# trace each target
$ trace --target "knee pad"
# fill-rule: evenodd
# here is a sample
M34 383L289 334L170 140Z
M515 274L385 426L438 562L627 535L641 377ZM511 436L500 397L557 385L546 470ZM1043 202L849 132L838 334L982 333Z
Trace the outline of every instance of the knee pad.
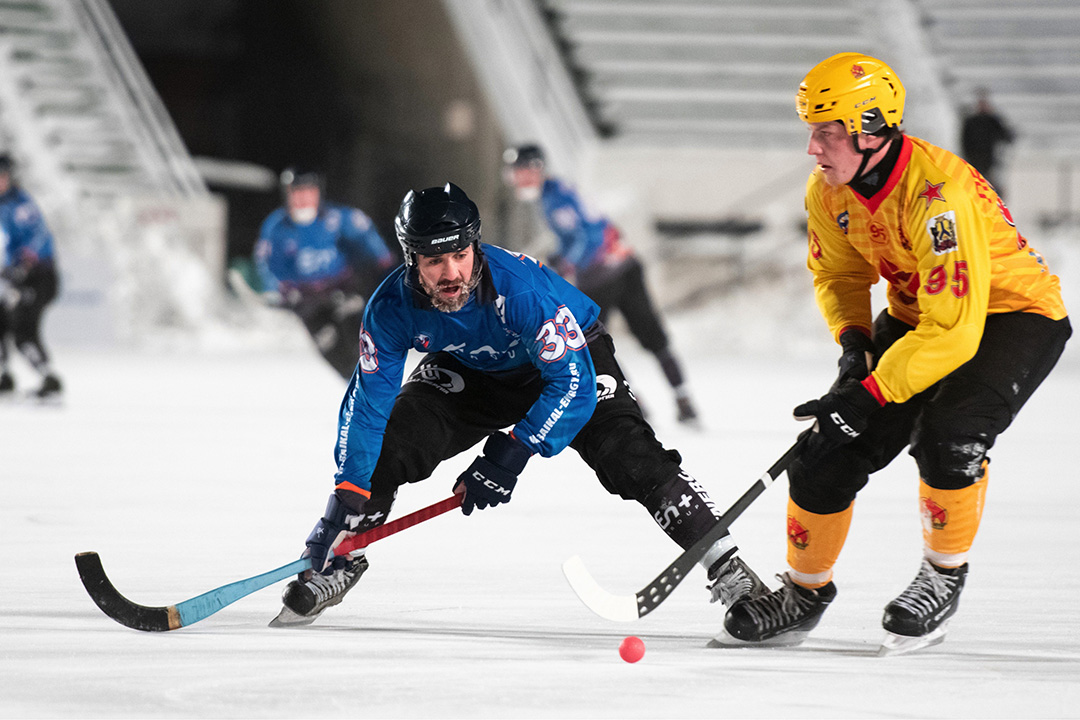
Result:
M984 463L988 462L987 454L991 444L985 435L978 433L961 434L954 432L945 434L930 425L917 428L909 453L915 458L921 476L929 486L945 490L966 488L984 476Z
M804 510L821 515L840 513L850 507L857 494L868 482L869 472L855 456L842 448L828 454L812 463L804 463L802 459L796 458L788 468L789 492L791 500Z
M439 433L442 428L450 428L449 423L433 416L425 404L423 397L404 393L398 397L388 422L378 460L372 475L373 500L376 491L387 487L396 488L401 485L420 481L428 478L445 458L449 435Z
M647 422L639 415L623 415L610 418L600 426L578 436L572 444L609 492L625 499L641 501L662 482L681 473L681 455L675 450L666 450L656 438Z

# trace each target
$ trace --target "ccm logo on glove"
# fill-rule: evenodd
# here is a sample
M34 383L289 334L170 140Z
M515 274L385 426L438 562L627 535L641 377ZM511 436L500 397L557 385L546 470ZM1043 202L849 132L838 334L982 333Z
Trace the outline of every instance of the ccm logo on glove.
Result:
M511 435L500 432L490 435L484 447L483 455L476 458L465 472L458 479L455 492L464 492L461 511L468 516L475 509L482 509L509 501L519 475L532 453L523 443Z

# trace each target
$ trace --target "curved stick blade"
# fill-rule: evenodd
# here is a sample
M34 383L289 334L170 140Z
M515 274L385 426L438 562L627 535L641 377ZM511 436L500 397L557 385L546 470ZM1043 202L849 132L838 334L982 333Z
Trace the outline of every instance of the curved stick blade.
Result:
M75 560L81 581L93 601L106 615L121 624L133 629L145 631L167 631L177 629L183 625L175 606L159 607L148 607L131 602L118 592L105 574L99 555L95 552L84 552L76 555Z
M639 614L635 595L615 595L602 588L590 574L581 558L576 555L564 561L562 568L565 577L580 600L596 614L608 620L624 622L638 620Z

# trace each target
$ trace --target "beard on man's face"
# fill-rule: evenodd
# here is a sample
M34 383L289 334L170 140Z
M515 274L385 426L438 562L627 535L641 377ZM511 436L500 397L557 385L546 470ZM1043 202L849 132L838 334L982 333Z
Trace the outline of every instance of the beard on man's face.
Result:
M459 283L455 281L445 282L440 282L437 287L433 287L426 282L422 275L419 275L419 281L421 286L430 299L433 306L438 310L444 312L455 312L465 305L479 281L480 276L479 268L474 264L471 278L466 283ZM437 290L456 287L461 289L452 297L444 297Z

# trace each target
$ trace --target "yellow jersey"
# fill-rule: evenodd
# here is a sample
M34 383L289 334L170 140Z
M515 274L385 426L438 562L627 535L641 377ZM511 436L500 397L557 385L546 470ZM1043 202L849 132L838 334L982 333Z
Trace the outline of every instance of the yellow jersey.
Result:
M969 360L979 348L986 316L995 313L1032 312L1057 320L1067 316L1061 296L1059 279L1018 231L1007 208L983 176L956 155L912 136L903 136L900 155L883 188L867 200L847 186L830 187L818 167L809 178L806 195L809 247L808 266L814 275L815 299L835 338L849 326L869 330L872 323L870 287L882 277L888 282L888 313L915 328L882 354L872 376L886 402L902 402L934 384Z

